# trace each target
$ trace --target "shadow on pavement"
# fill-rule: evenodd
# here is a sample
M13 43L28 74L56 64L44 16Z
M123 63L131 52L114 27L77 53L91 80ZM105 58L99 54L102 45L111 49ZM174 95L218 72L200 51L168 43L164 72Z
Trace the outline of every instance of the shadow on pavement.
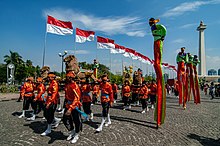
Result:
M198 141L204 146L219 146L220 144L220 138L217 140L210 138L205 137L194 134L190 134L186 136L188 137L188 138L197 140Z
M98 127L98 124L100 124L100 122L96 122L92 121L94 122L90 121L87 121L82 123L88 125L91 127L95 129L99 128Z
M26 111L25 113L25 117L30 117L32 112L34 111ZM15 111L17 112L13 112L12 115L15 116L19 116L23 113L21 112Z

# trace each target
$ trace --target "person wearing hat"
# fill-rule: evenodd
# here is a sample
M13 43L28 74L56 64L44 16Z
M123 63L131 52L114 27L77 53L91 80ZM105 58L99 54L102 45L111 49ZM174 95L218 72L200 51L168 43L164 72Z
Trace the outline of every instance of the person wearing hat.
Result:
M89 94L91 90L91 85L89 84L87 79L83 79L82 81L81 79L81 91L82 95L81 95L83 107L84 112L88 115L90 115L90 121L91 120L93 120L93 114L91 108L91 104L92 100L90 94ZM84 121L88 121L89 119L84 119Z
M33 80L34 81L33 77L28 77L21 90L21 97L23 100L23 107L22 114L18 117L21 118L25 117L25 111L29 109L30 103L33 110L35 106L34 105L33 98L34 100L34 88L35 88L34 84Z
M200 104L200 96L199 83L198 79L197 66L200 62L197 55L194 55L193 62L193 69L195 80L195 90L193 90L194 92L195 98L194 103L198 104L199 102Z
M47 90L47 95L45 104L44 117L46 118L47 122L47 127L46 131L41 134L41 136L45 136L51 133L52 124L53 122L54 127L56 127L58 126L61 119L55 117L54 114L56 109L59 96L58 90L59 86L58 87L58 82L55 80L56 76L53 72L49 72L51 73L48 73L49 82L49 86Z
M131 107L130 104L131 100L130 99L131 93L131 89L129 83L129 82L130 81L126 80L125 79L124 84L122 88L122 99L124 103L124 109L123 110L129 109Z
M33 113L32 117L26 119L29 120L34 121L35 119L35 115L39 113L41 113L39 112L43 109L44 105L44 104L46 100L44 96L44 94L46 90L46 89L43 83L43 79L40 77L38 77L36 81L37 96L33 99L35 107L34 109L34 113Z
M114 101L112 87L110 83L108 81L107 83L108 79L108 78L106 74L105 74L101 77L102 81L100 85L101 95L102 112L102 120L100 125L96 130L97 132L101 132L104 124L107 118L107 124L106 122L105 126L109 126L111 123L109 111L109 109L112 105Z
M142 106L142 112L140 113L145 113L146 111L145 110L149 111L148 104L147 106L148 92L149 92L148 88L146 84L146 81L143 81L142 86L140 88L139 92L139 96Z
M185 65L188 61L188 54L185 53L184 50L185 52L185 47L182 47L181 50L181 52L179 52L176 58L176 61L178 65L177 73L177 77L179 85L179 104L180 106L183 102L183 106L185 110L186 106L183 101L185 101L186 97L187 99L185 89L186 85L185 84L186 80L186 76Z
M155 119L157 122L157 127L164 123L166 106L166 97L164 81L162 70L162 58L163 46L163 42L165 38L166 34L166 27L160 24L156 24L159 22L159 19L150 18L149 20L149 24L151 28L152 34L154 38L154 66L156 74L157 80L157 89L158 87L157 94L157 108L155 114Z
M65 97L66 103L64 108L63 121L64 124L68 131L70 131L70 133L68 137L67 138L68 141L71 140L71 143L76 143L79 138L79 133L81 129L82 131L82 125L80 113L77 111L77 107L79 110L82 105L80 101L81 95L81 93L79 85L75 82L74 77L75 79L75 75L71 70L70 72L66 74L66 77L67 83L65 87ZM73 124L75 124L75 130L73 125Z
M93 87L92 92L93 99L92 103L95 104L97 103L97 98L99 97L100 91L99 83L96 81Z

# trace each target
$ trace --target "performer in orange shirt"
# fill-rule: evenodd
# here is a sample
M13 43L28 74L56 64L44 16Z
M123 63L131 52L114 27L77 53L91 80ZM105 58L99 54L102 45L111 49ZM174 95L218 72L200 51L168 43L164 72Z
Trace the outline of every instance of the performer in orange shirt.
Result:
M95 82L95 86L94 84L92 93L93 97L93 104L96 104L97 103L97 99L100 93L100 89L99 84L98 82Z
M108 79L107 75L103 75L101 79L102 79L102 81L100 85L101 92L101 96L102 112L102 120L101 125L95 130L98 132L102 131L103 126L106 120L107 117L107 123L104 125L107 126L112 123L111 122L110 118L109 109L112 105L114 101L112 87L110 83L106 81L108 81Z
M25 111L29 109L30 103L33 110L34 108L35 110L34 101L33 103L34 95L34 85L33 81L34 81L33 77L29 77L28 79L27 77L27 80L24 84L21 90L21 97L23 100L23 109L22 114L18 117L21 118L25 117Z
M122 99L124 103L124 109L122 110L125 110L129 108L128 106L130 106L130 99L131 91L130 87L129 82L130 81L126 80L125 79L124 84L122 88Z
M114 99L114 103L116 103L118 91L118 87L116 83L113 81L112 84L113 95Z
M46 106L44 112L44 117L46 118L48 126L47 127L46 131L41 134L43 136L45 136L51 133L52 122L55 126L53 127L57 127L58 126L61 119L55 118L54 114L56 109L59 96L58 89L59 85L58 87L58 82L55 80L56 76L53 72L49 72L51 73L48 73L49 82L49 86L47 90L47 96L45 106Z
M93 114L91 108L91 104L92 100L90 94L89 94L91 90L91 87L89 83L88 84L88 80L85 79L81 80L81 89L82 97L81 95L83 107L84 112L88 115L90 115L90 120L93 120ZM84 121L89 121L89 119L84 119Z
M40 77L38 77L36 81L37 81L36 85L37 89L37 93L38 92L36 97L33 99L34 103L34 113L32 117L26 119L29 120L33 120L31 121L35 120L35 115L40 113L41 110L43 110L45 101L46 101L44 94L46 90L46 89L43 83L43 79Z
M140 113L145 113L146 108L148 112L149 111L148 104L147 106L148 92L148 88L146 84L146 81L144 81L143 80L142 85L140 88L139 93L139 97L141 101L142 107L142 112Z
M67 140L71 140L72 139L71 143L76 143L79 138L79 133L81 129L82 132L82 127L81 116L77 109L81 109L80 108L82 105L80 101L81 93L80 88L76 82L74 81L75 75L73 72L69 72L66 76L67 80L67 83L65 89L65 98L66 102L65 107L63 118L63 122L68 131L71 131L69 137L68 135ZM75 131L74 129L73 122L75 125Z
M154 107L156 100L157 89L157 85L154 79L151 81L150 88L149 97L150 95L151 108L154 109Z

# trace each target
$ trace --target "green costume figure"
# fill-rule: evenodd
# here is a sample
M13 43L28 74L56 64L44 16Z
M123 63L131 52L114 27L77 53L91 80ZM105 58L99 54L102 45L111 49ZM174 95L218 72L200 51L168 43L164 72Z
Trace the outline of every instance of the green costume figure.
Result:
M94 59L93 68L93 73L96 79L99 78L97 77L98 73L99 64L96 59Z

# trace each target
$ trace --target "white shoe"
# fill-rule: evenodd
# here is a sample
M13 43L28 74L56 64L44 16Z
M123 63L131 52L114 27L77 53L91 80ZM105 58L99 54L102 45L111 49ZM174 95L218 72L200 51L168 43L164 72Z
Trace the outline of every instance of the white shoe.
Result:
M67 138L67 141L71 140L74 136L75 134L75 130L72 130L70 134Z
M96 130L97 132L101 132L102 130L102 128L106 120L103 116L102 118L102 121L100 125Z
M96 130L97 132L101 132L102 131L102 127L98 127Z
M35 115L33 113L33 116L29 118L26 119L29 121L34 121L35 119Z
M22 113L18 118L22 118L25 117L25 110L23 110Z
M64 114L64 109L63 109L59 112L57 113L61 114Z
M111 120L110 122L105 123L106 128L107 127L111 124Z
M145 110L144 110L140 113L144 114L145 112Z
M22 118L25 117L23 114L18 117L18 118Z
M93 120L94 116L93 117L93 113L91 113L90 118L90 120Z
M152 104L151 109L154 109L154 105L153 106Z
M51 124L48 124L48 126L45 132L42 133L41 136L45 136L51 133Z
M128 108L131 109L131 105L130 104Z
M149 109L147 106L147 111L148 113Z
M61 120L61 118L58 118L54 117L54 123L52 125L53 128L57 128Z
M43 117L42 120L45 120L47 118Z
M79 138L79 134L77 132L71 142L73 144L77 142Z
M114 100L114 103L116 103L116 100Z

